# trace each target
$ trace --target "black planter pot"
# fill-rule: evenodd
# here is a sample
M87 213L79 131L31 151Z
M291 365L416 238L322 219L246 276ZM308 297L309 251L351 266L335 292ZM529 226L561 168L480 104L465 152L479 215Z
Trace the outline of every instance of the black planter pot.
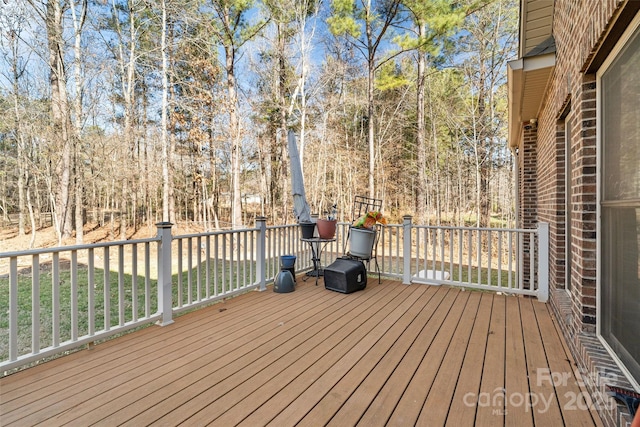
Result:
M308 239L314 237L314 233L316 225L315 223L311 222L301 222L300 225L302 233L302 238Z

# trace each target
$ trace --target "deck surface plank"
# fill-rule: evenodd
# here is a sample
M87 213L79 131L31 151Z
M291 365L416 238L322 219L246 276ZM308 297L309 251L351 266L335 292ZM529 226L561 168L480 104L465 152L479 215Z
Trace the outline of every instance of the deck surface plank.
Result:
M505 425L510 426L516 425L524 427L533 426L533 416L530 405L529 388L529 381L527 376L526 357L522 327L521 310L521 304L528 304L527 300L520 298L509 298L507 306L506 342L505 351Z
M536 318L533 304L524 302L521 306L523 332L529 379L529 386L531 410L534 418L534 425L563 425L564 421L560 409L554 386L551 381L546 381L544 373L550 371L548 360L563 356L559 354L547 354L543 343L539 325Z
M278 303L265 311L257 304L245 306L243 310L254 311L262 311L263 319L258 316L248 318L241 323L229 324L225 322L212 329L200 326L195 334L187 340L178 330L164 339L174 343L172 351L165 353L157 353L137 359L134 352L135 363L142 371L152 373L143 376L138 370L133 376L130 372L120 374L114 379L125 385L129 391L123 394L118 387L112 388L108 381L96 381L93 388L83 390L83 398L90 402L85 404L73 413L64 413L55 421L63 424L70 421L83 424L102 416L108 425L126 420L132 414L137 414L147 401L156 402L163 401L169 393L181 388L203 375L208 367L220 356L231 358L245 354L247 346L252 347L262 340L267 339L260 328L255 325L258 321L268 321L279 318L280 312ZM291 304L292 313L302 313L308 308L307 304L299 305ZM192 352L179 351L188 348L195 348ZM108 376L110 371L102 374Z
M469 343L453 396L445 425L454 427L475 425L476 412L481 381L490 323L491 313L494 299L494 295L487 293L483 293L474 324Z
M417 369L386 424L398 426L415 425L428 396L430 389L434 391L434 395L438 397L438 390L433 389L433 384L440 369L448 362L445 358L449 350L453 350L456 345L452 345L453 339L467 307L469 292L459 293L432 343L422 356Z
M503 416L504 412L504 369L506 334L506 298L494 298L494 303L492 309L483 368L477 407L476 424L483 426L499 426L504 424Z
M478 292L471 292L460 321L445 356L442 364L438 370L434 382L430 388L416 425L426 426L435 425L445 425L452 399L471 336L471 332L475 322L482 294Z
M447 292L433 287L428 290L432 295L413 323L408 327L400 338L389 350L381 361L371 371L366 373L366 378L347 399L337 403L338 409L327 424L336 426L355 425L371 404L372 396L376 396L379 391L405 357L408 350L418 337L421 332L426 326ZM318 424L314 424L313 411L308 416L307 425L312 426ZM338 397L333 394L328 397Z
M151 326L0 379L0 423L4 426L57 425L275 425L279 426L356 425L522 425L603 425L589 404L571 407L571 398L585 392L572 369L574 362L547 306L533 299L461 290L444 286L406 285L390 280L371 280L364 291L346 295L325 290L321 282L299 280L294 293L252 292L176 317L175 322L165 327ZM515 395L544 397L551 402L546 411L539 411L541 403L529 409L508 398ZM477 399L483 391L494 397L496 390L503 390L502 402L481 405ZM568 375L567 381L556 384L546 379L544 372Z
M376 344L385 337L411 308L420 297L412 289L410 295L399 304L362 339L348 352L332 365L300 395L285 406L281 411L269 424L275 426L296 424L309 410L315 406L326 391L330 389L373 350ZM257 418L252 417L247 425L260 420L260 414Z
M353 415L357 410L357 405L350 399L355 391L365 388L363 382L371 378L379 379L385 375L378 368L387 369L387 376L406 352L407 346L412 340L409 335L415 337L424 323L419 315L429 315L428 305L432 299L417 298L415 302L405 313L372 348L366 355L361 358L345 376L341 378L299 422L297 426L315 426L319 424L327 424L341 407L348 408ZM435 295L435 290L424 287L421 291L428 292ZM381 385L377 384L373 389L377 391ZM361 416L356 414L356 420Z
M300 418L297 422L298 426L307 425L311 426L327 423L346 399L361 385L363 380L379 365L387 353L397 353L392 344L399 340L419 314L424 312L425 304L429 301L420 297L428 288L418 289L419 293L412 295L414 302L371 348L368 352L359 359L355 361L355 365L330 389L319 390L318 396L307 395L308 402L298 399L292 403L288 412L283 412L272 422L276 423L288 417L291 423L294 418ZM306 411L310 406L314 408L310 411ZM318 402L313 402L314 398Z
M278 312L259 321L265 323L266 327L261 329L259 336L237 337L234 344L243 344L236 349L221 346L198 362L203 366L197 369L190 369L188 378L179 377L180 373L175 373L177 378L167 381L172 387L168 388L161 384L154 388L154 393L143 401L137 402L136 407L143 405L146 409L142 411L134 409L130 417L125 417L120 413L115 413L103 420L105 425L113 425L125 419L139 425L156 421L163 416L168 417L162 422L175 423L183 421L211 402L210 396L223 396L238 385L250 379L257 381L253 376L259 374L263 376L273 372L263 370L265 364L278 359L296 346L295 338L300 339L305 335L297 335L299 328L318 322L342 305L335 295L321 301L315 300L306 302L301 295L295 295L302 298L289 299L288 304L291 310L285 313ZM174 407L180 407L182 411L170 411ZM285 298L295 294L284 294ZM293 344L287 342L294 338Z
M403 297L401 293L392 296L389 289L379 292L378 298L364 298L362 294L348 295L351 304L316 324L322 331L321 335L315 336L308 341L304 354L297 354L275 361L278 369L262 381L254 381L248 382L225 397L227 408L217 408L215 404L206 406L188 421L197 423L204 420L213 420L220 425L231 425L242 421L251 416L264 416L259 423L264 423L277 414L277 409L288 403L293 393L302 393L308 383L307 378L311 381L319 376L324 370L338 359L354 342L366 335L367 330L359 328L361 320L374 318L374 322L386 315L387 310L381 310L379 306L388 300L402 301ZM280 400L288 393L285 401ZM295 384L301 384L299 389ZM249 400L252 404L246 405Z
M534 307L536 319L540 327L541 337L544 344L546 353L555 356L549 358L549 372L552 376L560 409L565 420L571 419L572 425L579 426L596 425L602 425L600 418L594 413L595 407L585 388L581 387L579 381L585 381L586 374L577 371L567 350L549 313L549 307L537 303Z
M421 362L424 352L429 348L445 320L458 294L448 292L421 333L408 350L402 363L398 365L389 380L384 384L359 421L358 426L384 425L390 417Z

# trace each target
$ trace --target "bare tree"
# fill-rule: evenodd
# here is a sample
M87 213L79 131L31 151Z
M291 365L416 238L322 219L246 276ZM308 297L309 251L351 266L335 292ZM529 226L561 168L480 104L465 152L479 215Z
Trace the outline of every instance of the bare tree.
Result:
M136 17L145 7L141 2L134 0L128 0L124 6L113 0L111 4L113 29L115 31L118 42L114 50L119 73L117 75L120 80L120 88L123 101L123 135L126 147L125 152L131 154L131 160L135 157L133 127L136 97L136 69L139 57L138 48L138 43L140 24ZM126 215L128 180L128 173L121 173L118 178L121 190L120 201L120 230L121 236L126 237L127 220ZM121 14L125 14L124 21L126 28L123 24Z
M69 6L66 1L49 1L27 0L33 9L45 24L48 52L49 81L51 93L51 116L53 132L52 136L54 144L58 146L59 157L56 161L55 172L58 181L55 189L54 202L55 224L59 242L72 235L72 203L71 196L72 152L71 124L67 83L66 67L64 62L65 50L63 31L64 9Z
M381 63L378 56L379 50L387 32L396 19L401 2L401 0L393 0L377 3L377 8L372 4L372 0L358 0L359 8L355 5L356 0L332 0L333 15L327 21L332 32L337 35L345 35L352 44L364 56L367 67L367 112L366 116L369 153L368 180L369 196L375 198L375 155L376 151L375 132L375 109L374 94L375 72ZM361 31L360 26L364 26L364 31ZM362 23L357 22L361 19Z
M88 5L87 0L70 0L70 8L72 17L74 32L74 58L73 63L75 86L74 112L75 118L74 148L75 168L74 174L75 212L75 219L76 239L77 243L83 243L83 232L84 218L83 214L84 206L84 179L83 175L84 163L80 158L83 152L81 144L82 136L83 119L84 115L82 103L84 89L83 86L82 55L82 33L86 18ZM78 12L77 7L81 8Z
M438 222L482 220L487 225L491 205L506 205L509 185L504 144L504 82L502 66L515 36L514 0L465 0L461 1L379 0L266 0L270 14L254 0L207 0L203 2L128 0L28 0L23 35L0 27L4 49L0 67L5 85L0 97L0 135L3 146L0 202L3 218L20 214L21 233L27 232L29 208L33 207L32 225L42 212L53 212L59 241L76 231L76 242L83 240L83 221L111 227L112 237L124 238L143 221L189 221L207 228L228 221L236 228L255 212L286 222L291 212L285 142L288 128L296 130L310 205L320 215L336 202L343 220L349 218L354 193L385 198L385 214L416 213L425 222L436 212ZM450 14L466 28L444 39L454 47L442 61L437 48L450 26ZM312 27L331 8L333 34ZM246 190L261 193L263 204L259 207L243 203ZM482 10L466 17L468 6L486 3ZM262 46L262 56L247 56ZM249 62L254 68L239 69ZM18 0L5 0L18 7Z
M26 18L24 9L15 4L15 9L4 11L0 15L0 26L3 30L0 34L0 45L3 55L10 64L6 76L11 85L11 89L13 124L13 133L16 143L17 151L16 155L17 171L18 215L18 235L25 236L26 193L29 171L26 160L25 136L23 130L19 84L26 67L25 63L20 61L20 51L19 44ZM7 215L4 209L2 215ZM32 234L36 231L32 228Z
M225 60L224 64L227 77L227 106L229 117L229 138L231 146L232 202L232 227L239 227L242 223L242 211L240 177L242 152L241 151L241 142L240 122L238 116L238 101L236 75L236 65L238 50L248 41L254 38L266 23L249 24L246 20L246 14L253 5L253 1L235 0L230 1L224 0L210 0L216 17L211 23L214 34L223 47L225 54Z
M478 226L488 226L490 222L491 181L496 170L501 164L504 157L499 155L499 151L505 148L505 134L506 112L505 105L498 96L498 89L507 83L504 68L507 59L513 56L517 31L517 6L513 0L496 0L486 7L482 8L467 18L467 32L458 42L465 55L463 66L467 84L466 99L467 110L464 116L466 120L459 125L466 130L462 133L473 155L475 165L476 187L476 213Z

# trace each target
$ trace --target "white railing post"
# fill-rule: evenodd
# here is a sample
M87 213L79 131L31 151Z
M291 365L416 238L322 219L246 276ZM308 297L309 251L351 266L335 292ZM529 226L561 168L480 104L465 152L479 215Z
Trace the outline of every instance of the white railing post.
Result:
M158 251L158 280L157 284L158 290L158 311L162 316L158 323L161 327L173 323L172 316L172 274L171 245L172 239L171 228L173 224L169 222L161 222L156 224L158 235L160 239Z
M408 215L403 217L403 272L402 276L403 278L403 284L411 284L411 264L412 244L411 240L412 222L412 217Z
M537 296L539 301L544 302L548 302L549 292L549 224L544 222L540 222L537 227L538 231L538 283Z
M259 283L259 291L266 291L266 217L256 217L256 227L258 231L256 238L256 283Z
M10 280L9 291L9 361L15 361L18 357L18 308L19 304L18 291L18 256L14 256L9 259L10 272L9 276Z

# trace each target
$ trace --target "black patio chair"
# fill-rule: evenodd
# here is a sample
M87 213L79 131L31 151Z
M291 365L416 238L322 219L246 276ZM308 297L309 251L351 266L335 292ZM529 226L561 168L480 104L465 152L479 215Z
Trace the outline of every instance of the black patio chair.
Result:
M345 246L349 244L349 250L345 247L344 250L346 257L358 260L364 263L367 270L370 270L371 261L373 261L378 277L379 283L381 283L381 274L377 258L377 246L379 238L379 224L374 224L372 228L365 230L368 233L372 232L373 236L367 236L373 241L370 249L362 250L355 253L351 250L353 234L362 232L353 226L357 220L370 212L380 212L382 207L382 200L363 196L355 196L352 214L352 222L348 229L347 236L345 240Z

